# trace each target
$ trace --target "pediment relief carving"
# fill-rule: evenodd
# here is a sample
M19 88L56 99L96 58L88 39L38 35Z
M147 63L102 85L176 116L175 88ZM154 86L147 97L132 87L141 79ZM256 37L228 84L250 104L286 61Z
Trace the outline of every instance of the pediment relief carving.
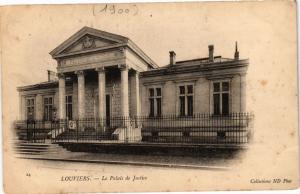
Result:
M85 35L77 41L75 42L64 50L62 53L66 54L68 53L72 53L81 51L86 50L98 48L109 46L118 43L116 42L99 37L97 37L90 35Z

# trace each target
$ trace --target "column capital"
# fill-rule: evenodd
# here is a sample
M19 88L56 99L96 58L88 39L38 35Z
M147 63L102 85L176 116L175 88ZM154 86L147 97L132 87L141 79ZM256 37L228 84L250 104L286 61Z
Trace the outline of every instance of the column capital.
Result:
M100 72L105 72L105 70L106 72L105 67L99 67L95 68L95 71Z
M57 77L60 79L64 79L65 77L66 76L62 73L57 73Z
M129 66L125 64L119 64L118 67L121 71L128 70L129 70Z
M125 47L120 47L119 50L123 55L125 52Z
M245 72L238 74L242 77L247 75L247 73Z
M78 76L82 76L83 75L84 77L85 73L83 70L81 70L73 72Z

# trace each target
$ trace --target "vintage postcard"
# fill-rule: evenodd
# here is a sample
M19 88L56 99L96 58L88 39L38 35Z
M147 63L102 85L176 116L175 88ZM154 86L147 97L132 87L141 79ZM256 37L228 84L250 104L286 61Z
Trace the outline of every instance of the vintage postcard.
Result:
M299 187L298 85L297 74L297 46L296 1L280 1L156 3L37 5L4 6L0 8L1 19L0 38L2 81L4 189L6 193L126 192L242 190L295 189Z

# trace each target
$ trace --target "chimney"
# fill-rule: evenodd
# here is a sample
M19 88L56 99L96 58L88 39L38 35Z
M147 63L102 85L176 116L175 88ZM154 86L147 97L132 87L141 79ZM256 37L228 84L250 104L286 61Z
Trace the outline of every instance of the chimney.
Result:
M53 81L57 80L57 73L53 71L49 70L47 70L48 78L48 83L49 81Z
M208 46L209 52L209 62L213 62L214 60L214 45L210 45Z
M169 52L170 56L170 65L172 65L176 64L176 53L173 51L171 51Z
M234 58L235 60L239 60L239 54L237 41L236 40L235 47L235 51Z
M48 76L48 82L51 80L50 75L50 70L47 70Z

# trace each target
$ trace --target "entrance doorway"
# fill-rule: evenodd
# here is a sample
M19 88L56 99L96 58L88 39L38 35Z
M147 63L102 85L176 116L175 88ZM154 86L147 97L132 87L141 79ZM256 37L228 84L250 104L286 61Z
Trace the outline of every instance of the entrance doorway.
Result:
M106 126L110 126L110 122L111 108L110 110L111 104L110 95L108 95L110 94L106 95Z

